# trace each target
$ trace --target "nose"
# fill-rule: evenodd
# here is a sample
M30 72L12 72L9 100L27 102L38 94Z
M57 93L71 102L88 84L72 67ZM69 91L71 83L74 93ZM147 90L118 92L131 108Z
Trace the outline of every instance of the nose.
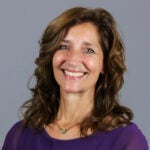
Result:
M66 56L64 62L62 66L62 68L65 68L73 70L86 72L87 70L87 69L84 56L82 52L82 49L69 49L66 54Z
M81 52L73 49L71 49L70 51L69 49L67 56L67 60L70 64L74 65L78 64L82 61L82 57Z

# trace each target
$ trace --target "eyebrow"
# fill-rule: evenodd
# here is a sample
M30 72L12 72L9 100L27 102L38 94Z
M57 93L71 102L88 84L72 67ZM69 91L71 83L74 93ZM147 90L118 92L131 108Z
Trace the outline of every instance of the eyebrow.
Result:
M71 43L71 41L69 40L64 39L60 41L66 43ZM92 46L92 44L88 42L83 42L84 45L88 46Z
M62 39L61 42L67 43L71 43L71 41L70 40Z

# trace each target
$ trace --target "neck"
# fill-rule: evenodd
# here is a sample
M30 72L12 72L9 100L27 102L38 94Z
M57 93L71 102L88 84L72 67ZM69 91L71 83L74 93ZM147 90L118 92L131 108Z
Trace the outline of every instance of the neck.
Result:
M78 93L79 94L69 93L61 92L60 103L60 105L57 116L57 121L61 122L61 124L65 124L63 125L70 124L79 123L83 121L83 119L84 119L90 115L93 108L94 100L93 96L91 96L91 93L87 94L88 93L84 94Z

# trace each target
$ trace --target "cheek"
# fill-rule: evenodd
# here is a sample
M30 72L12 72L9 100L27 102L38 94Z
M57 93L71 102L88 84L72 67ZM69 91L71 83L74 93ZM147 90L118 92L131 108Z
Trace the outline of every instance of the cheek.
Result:
M101 73L99 72L103 72L103 60L95 59L91 59L93 60L87 59L89 60L85 60L86 65L89 69L91 71Z
M54 67L59 67L61 63L62 63L64 59L63 55L62 55L57 52L56 52L53 57L53 67L56 68Z

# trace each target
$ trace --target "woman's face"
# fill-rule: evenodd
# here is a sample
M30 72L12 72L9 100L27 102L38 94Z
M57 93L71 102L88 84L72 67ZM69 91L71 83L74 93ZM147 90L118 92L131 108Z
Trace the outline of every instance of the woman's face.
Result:
M96 83L98 79L100 73L103 73L103 54L102 49L99 43L100 39L96 27L91 23L81 23L83 24L76 25L70 28L67 34L63 40L61 42L58 49L55 53L53 59L53 66L54 76L59 86L61 91L75 93L90 92L94 92Z

